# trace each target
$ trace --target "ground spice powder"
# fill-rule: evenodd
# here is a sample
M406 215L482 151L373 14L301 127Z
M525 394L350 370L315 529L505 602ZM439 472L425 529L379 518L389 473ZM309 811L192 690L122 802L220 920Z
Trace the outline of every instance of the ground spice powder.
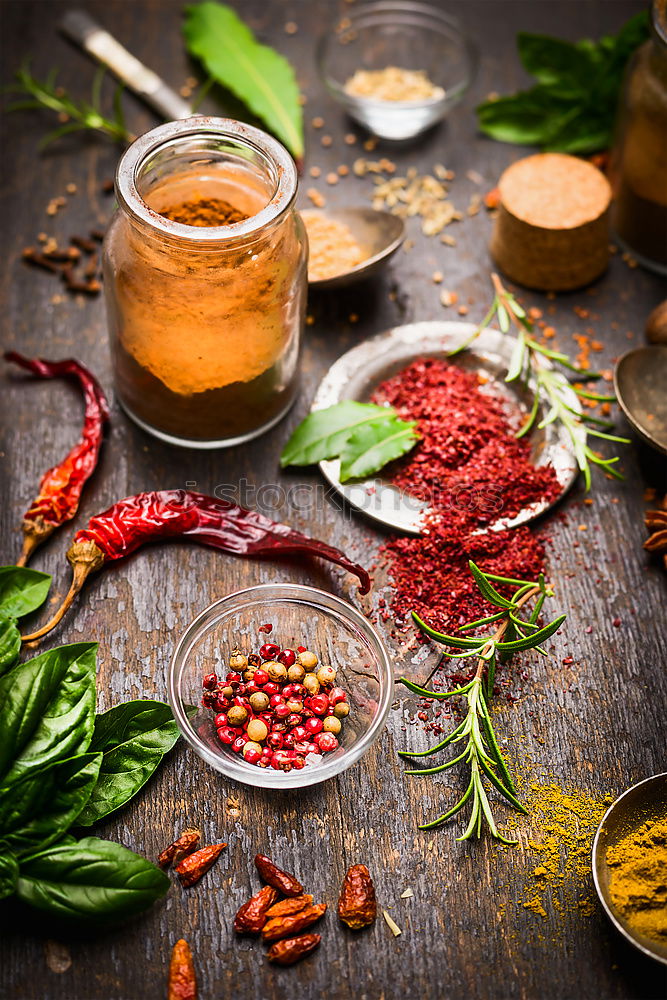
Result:
M663 944L667 943L667 817L654 821L648 821L607 850L606 860L612 870L609 888L613 906L628 922L633 930Z
M534 467L528 443L515 437L519 414L509 415L505 401L482 389L484 379L477 373L439 359L419 359L378 387L372 401L393 405L401 417L417 421L422 440L407 457L394 465L392 481L397 487L428 502L434 511L422 536L392 538L381 548L382 560L393 582L391 607L400 624L414 610L433 627L446 631L488 613L489 606L481 597L468 571L470 558L495 575L534 580L544 568L544 547L535 532L525 527L496 531L483 530L500 518L511 517L533 502L557 497L559 489L552 467Z
M191 226L206 227L215 227L237 223L248 218L248 215L244 213L222 198L198 196L170 206L161 210L160 214L178 223Z

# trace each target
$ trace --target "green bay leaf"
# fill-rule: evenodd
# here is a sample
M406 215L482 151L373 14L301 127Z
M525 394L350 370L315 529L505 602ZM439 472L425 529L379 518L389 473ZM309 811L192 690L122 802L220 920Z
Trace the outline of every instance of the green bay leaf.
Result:
M303 114L299 99L300 95L293 68L285 58L273 49L258 43L251 31L230 6L208 0L202 3L186 7L186 18L183 29L186 44L190 53L202 62L211 77L238 97L287 147L296 159L303 156Z
M395 411L391 408L349 400L345 400L330 407L311 412L296 428L287 442L281 454L280 461L282 467L293 465L302 466L315 464L321 461L339 456L351 435L364 425L395 415Z
M397 417L377 420L359 428L348 438L341 453L340 480L345 482L353 478L363 478L378 471L391 461L405 454L413 448L417 441L416 422L406 422Z

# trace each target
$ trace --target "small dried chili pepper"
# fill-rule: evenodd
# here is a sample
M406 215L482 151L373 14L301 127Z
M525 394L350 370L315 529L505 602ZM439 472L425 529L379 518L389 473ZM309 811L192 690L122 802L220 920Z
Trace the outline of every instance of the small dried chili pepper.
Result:
M267 918L271 918L290 915L299 912L313 903L313 896L308 894L286 899L276 903L270 907L266 914Z
M271 908L278 898L278 891L267 884L238 909L234 922L234 930L238 933L259 933L267 920L267 911Z
M267 883L277 889L284 895L290 897L295 897L303 894L303 888L300 882L292 875L279 868L265 855L257 854L255 857L255 864L261 878Z
M262 929L261 933L263 941L274 941L300 932L319 920L327 910L327 903L320 903L306 908L297 913L268 920Z
M186 828L175 841L170 844L162 851L158 857L158 866L164 869L169 868L172 864L176 865L186 857L195 851L199 843L201 836L200 830L194 828Z
M272 945L267 954L268 960L277 964L285 966L291 965L305 957L310 953L320 944L321 938L320 934L306 934L291 939L280 941Z
M371 585L370 577L364 568L350 560L340 550L253 511L248 510L230 502L186 490L169 490L142 493L122 500L90 520L87 528L76 533L67 555L73 570L73 579L69 592L60 608L48 623L32 635L24 637L24 641L32 641L46 635L59 622L78 594L89 574L107 563L129 555L146 543L169 539L188 540L233 554L254 557L267 557L286 554L308 554L318 556L342 567L359 578L361 593L367 593Z
M374 886L367 867L361 863L351 867L345 875L338 904L338 917L351 929L360 929L369 925L375 921L377 913L377 906Z
M39 493L24 516L23 522L24 544L17 566L25 565L36 547L62 524L76 516L83 488L95 469L102 440L104 426L109 418L109 408L103 390L93 375L80 363L72 359L54 362L41 359L29 359L15 352L6 352L4 356L6 360L19 365L40 378L73 377L78 379L84 395L85 415L81 439L61 462L47 471L41 479Z
M176 942L172 950L169 972L168 989L168 1000L197 1000L197 988L196 977L191 950L188 944L183 938Z
M183 887L188 888L195 884L213 865L227 844L223 843L205 847L186 857L174 868Z

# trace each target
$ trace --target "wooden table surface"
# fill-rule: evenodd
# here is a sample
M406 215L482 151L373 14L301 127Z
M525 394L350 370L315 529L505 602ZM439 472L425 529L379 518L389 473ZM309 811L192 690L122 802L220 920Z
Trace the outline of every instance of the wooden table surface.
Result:
M457 790L461 775L405 780L397 749L428 745L421 726L410 727L416 704L397 701L384 734L364 760L336 779L301 793L276 794L235 785L216 774L180 744L137 800L96 831L152 858L188 821L202 825L205 842L229 841L224 858L194 891L174 886L165 900L124 929L76 939L5 906L0 979L5 996L21 1000L151 1000L164 997L168 952L175 939L184 935L194 947L203 1000L215 998L507 998L653 998L664 993L663 969L624 946L595 903L589 915L548 904L546 918L523 909L522 890L535 862L525 847L499 852L491 842L455 843L459 824L426 834L415 829ZM665 768L667 679L663 575L642 550L644 487L658 484L661 468L635 443L622 452L626 481L619 485L596 474L592 505L585 507L580 483L549 523L552 576L558 583L558 607L569 615L549 661L533 664L519 701L501 717L504 736L512 733L524 781L552 781L601 798ZM292 413L266 436L242 448L208 452L175 449L144 434L113 404L111 428L98 471L85 493L77 525L120 497L146 489L247 483L246 503L256 504L261 484L312 485L313 509L263 508L371 562L383 535L359 516L342 513L324 498L315 472L279 472L277 457L288 432L306 413L318 382L335 358L368 336L404 322L458 317L442 307L431 274L438 268L475 320L482 318L490 296L489 219L484 212L457 225L455 250L412 230L415 247L399 254L383 278L353 291L311 298L303 362L303 390ZM2 230L5 241L2 298L3 345L48 357L77 356L112 390L102 299L52 301L59 288L52 276L21 265L20 252L42 231L64 238L105 222L111 207L100 186L113 172L118 149L92 136L68 138L41 155L37 144L50 122L42 113L23 113L4 118ZM52 642L99 640L99 705L139 696L164 697L168 660L183 629L208 603L240 587L268 581L305 581L356 601L354 582L324 565L244 562L204 549L173 545L148 551L95 578ZM616 30L642 3L604 0L553 3L510 0L454 0L446 6L460 16L481 50L481 69L472 91L447 122L409 149L388 151L400 171L443 163L456 172L451 198L465 208L473 193L488 190L520 150L477 136L472 108L489 91L507 92L523 82L513 42L519 29L581 38ZM251 857L263 850L300 876L317 897L333 903L346 866L365 861L375 878L379 900L404 931L395 939L382 919L358 938L344 932L330 913L319 953L291 971L268 966L257 943L234 939L232 915L257 884ZM45 468L66 453L81 426L77 391L58 382L26 384L13 373L2 373L2 501L0 511L3 563L18 554L20 519ZM323 90L314 64L313 42L336 3L236 0L235 5L262 36L293 60L306 96L307 163L328 170L359 155L360 147L342 143L351 126ZM665 292L656 276L629 267L616 255L607 274L586 292L558 296L552 318L564 348L575 350L571 335L583 330L574 306L591 309L591 325L606 348L594 360L602 367L642 339L645 317ZM63 83L79 96L87 95L94 67L57 34L56 24L68 4L55 0L2 0L5 79L28 56L38 76L59 65ZM182 3L169 0L102 0L80 3L176 88L192 73L179 34ZM70 533L66 528L44 547L32 565L54 574L53 596L64 592L68 576L64 557ZM367 203L371 181L350 176L333 189L318 181L330 204ZM124 98L131 128L138 133L156 124L154 116L129 95ZM71 954L71 966L59 974L47 964L53 938ZM54 219L45 208L71 182L78 190ZM321 114L334 145L324 148L309 121ZM590 893L590 880L578 884L565 859L565 889ZM526 293L524 301L547 308L544 297ZM396 660L397 674L415 667Z

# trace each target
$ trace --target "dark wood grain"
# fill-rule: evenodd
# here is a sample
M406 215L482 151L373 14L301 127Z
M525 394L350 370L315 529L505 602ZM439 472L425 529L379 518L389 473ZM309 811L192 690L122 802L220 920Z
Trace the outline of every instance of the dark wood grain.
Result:
M421 834L414 826L452 798L460 779L404 780L396 749L426 747L427 736L413 723L415 704L398 703L381 740L362 762L334 781L302 793L272 794L227 783L180 745L137 801L98 831L152 858L188 821L202 825L206 842L225 838L230 848L196 890L173 889L165 901L128 927L99 936L73 937L5 907L0 978L3 995L21 1000L156 1000L164 996L168 949L182 935L194 945L203 1000L217 998L456 998L636 1000L663 995L662 970L622 945L596 907L592 916L550 908L545 920L517 905L532 859L523 849L499 852L488 842L459 845L451 828ZM596 480L593 505L584 507L579 485L549 524L551 568L568 626L553 640L553 657L531 665L519 702L502 713L502 732L515 735L526 780L552 780L602 797L665 768L667 681L663 577L643 554L643 487L661 474L652 458L635 445L624 453L625 484ZM418 236L413 251L398 254L384 278L346 294L313 297L304 353L303 392L291 416L266 436L244 448L210 453L177 450L145 436L114 405L113 426L94 480L86 491L78 524L120 497L143 489L247 483L245 502L262 507L261 484L311 484L313 508L266 510L372 561L382 536L375 528L326 501L316 474L280 474L276 458L288 432L306 412L318 381L336 357L368 335L413 320L450 318L430 277L436 267L478 320L489 299L488 218L482 213L458 226L456 250ZM105 222L112 206L99 187L113 173L117 151L94 138L66 139L41 156L36 149L48 121L40 113L4 117L2 229L5 240L2 294L3 345L52 357L76 355L112 388L102 300L51 302L59 289L51 277L22 266L19 253L41 231L63 237ZM244 585L281 579L315 583L356 601L354 584L324 566L246 563L203 550L174 545L146 552L95 579L54 640L99 639L99 705L143 695L164 696L168 660L183 628L210 601ZM457 173L451 197L464 207L473 192L491 187L518 150L477 137L471 108L490 90L508 91L522 82L513 40L519 28L576 37L614 31L641 3L586 0L576 3L459 0L446 6L462 18L482 51L481 69L473 91L449 121L410 149L389 151L400 169L443 162ZM233 913L257 886L252 856L265 851L298 875L315 897L334 903L346 865L365 861L375 878L379 900L404 930L395 940L382 920L358 937L344 931L327 915L321 951L296 969L269 968L257 943L233 938ZM18 554L18 524L43 470L66 451L78 432L81 411L76 391L58 383L27 384L7 373L0 392L3 414L1 531L3 563ZM341 141L350 128L317 80L312 41L338 8L334 3L244 1L235 3L257 30L294 60L307 99L306 120L321 114L335 143L323 149L318 132L307 126L307 163L328 170L359 155ZM607 274L586 292L556 298L553 319L564 347L583 326L572 307L586 304L605 352L594 360L604 366L643 337L644 318L664 293L659 280L615 258ZM92 65L57 35L56 22L68 5L57 0L5 0L1 5L6 76L28 55L38 75L59 64L64 84L84 96L94 75ZM82 2L134 52L177 87L191 71L179 37L180 2L169 0ZM33 564L54 574L54 600L67 584L65 529L44 548ZM370 180L349 177L326 192L331 204L367 201ZM72 966L58 974L47 965L48 938L70 950ZM45 214L46 204L72 181L79 189L55 220ZM138 133L156 123L150 112L127 96L131 127ZM424 670L404 657L396 671ZM483 176L482 188L465 176L471 168ZM528 303L549 306L540 295L525 295ZM300 31L288 36L283 25L293 19Z

